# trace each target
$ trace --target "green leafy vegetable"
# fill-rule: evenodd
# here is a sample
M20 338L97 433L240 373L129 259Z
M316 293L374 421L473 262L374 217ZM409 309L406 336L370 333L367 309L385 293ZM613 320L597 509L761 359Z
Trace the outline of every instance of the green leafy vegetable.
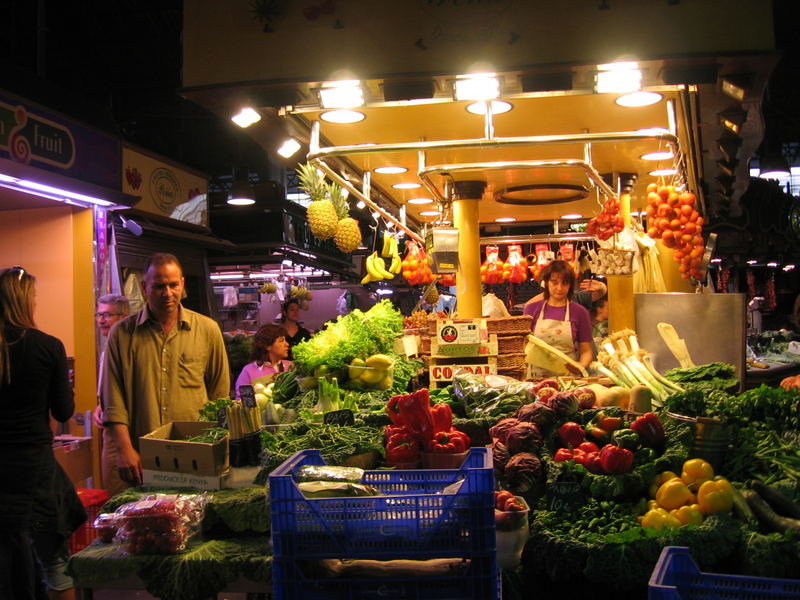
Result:
M232 405L234 401L229 398L220 398L213 401L207 401L200 410L198 421L218 421L220 409L224 409Z
M224 438L229 433L227 429L216 427L204 429L200 434L186 438L185 441L191 442L212 444Z

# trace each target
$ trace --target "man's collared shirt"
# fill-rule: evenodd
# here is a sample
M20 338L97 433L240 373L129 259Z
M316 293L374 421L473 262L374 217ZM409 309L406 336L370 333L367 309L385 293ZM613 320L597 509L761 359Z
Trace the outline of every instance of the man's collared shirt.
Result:
M218 324L211 319L181 306L178 323L166 335L146 307L117 323L110 336L105 351L102 397L106 424L120 423L128 425L133 446L138 449L138 438L169 422L197 420L200 409L206 401L228 396L230 391L230 373L223 339Z

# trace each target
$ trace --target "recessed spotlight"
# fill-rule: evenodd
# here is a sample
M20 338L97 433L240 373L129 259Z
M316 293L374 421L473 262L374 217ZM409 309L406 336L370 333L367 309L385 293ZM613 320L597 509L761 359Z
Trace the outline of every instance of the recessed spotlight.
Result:
M653 161L666 160L674 157L673 153L670 151L658 151L656 152L652 152L641 155L640 159Z
M327 122L339 124L347 124L359 122L365 119L365 115L358 111L342 109L338 110L333 110L324 112L320 116L321 119Z
M500 100L491 100L491 110L493 115L509 112L513 107L512 103ZM486 111L486 102L475 102L466 107L467 111L473 114L484 115Z
M783 267L784 272L785 271L790 271L795 269L795 265L793 264L788 264Z
M336 108L345 109L352 108L364 105L363 89L361 88L359 80L344 80L333 82L325 83L320 91L320 96L323 108Z
M421 216L430 217L437 216L440 214L438 210L429 210L425 211L421 211L420 214Z
M772 267L774 268L779 266L780 265L776 262L768 262L767 265L768 267Z
M676 174L677 170L673 168L666 168L664 169L657 169L650 172L649 171L649 175L654 176L668 176Z
M495 222L501 223L508 222L512 222L516 221L516 217L500 217L495 219L494 218Z
M499 83L495 73L476 73L474 74L462 75L457 78L455 84L455 92L456 100L488 100L499 97Z
M366 205L363 201L364 200L359 200L356 205L357 208L359 209L363 209L367 206Z
M277 150L277 153L281 156L285 158L289 158L295 154L301 147L300 143L293 138L287 138Z
M374 172L382 174L399 174L407 172L407 168L400 166L384 166L373 169Z
M718 258L718 257L710 260L711 263L720 263L722 262L722 258Z
M421 198L413 198L408 200L407 203L410 204L415 204L420 205L429 204L433 202L434 201L430 198L419 197Z
M753 265L757 264L758 261L753 259L746 261L748 265Z
M394 184L391 186L396 189L415 189L421 187L421 183L409 182L400 183Z
M232 121L242 128L246 128L255 123L261 120L261 115L254 109L250 107L242 108L239 113L231 117Z
M641 91L636 91L619 97L615 100L616 104L625 107L640 107L652 105L660 101L664 97L660 94L655 92Z
M374 211L372 214L372 217L376 220L381 216L379 212L378 211Z
M583 215L575 213L571 213L571 214L562 215L560 218L564 220L572 220L579 219L583 218Z

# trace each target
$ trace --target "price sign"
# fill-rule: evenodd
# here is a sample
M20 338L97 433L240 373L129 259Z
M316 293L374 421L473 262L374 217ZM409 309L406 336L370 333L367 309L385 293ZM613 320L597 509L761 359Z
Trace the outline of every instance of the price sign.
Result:
M248 408L252 408L256 407L255 393L252 385L243 385L239 387L239 393L243 406Z
M219 427L224 428L228 428L227 419L227 411L225 407L222 407L218 409L217 415L217 419L219 423Z
M324 414L323 420L324 424L342 426L350 426L354 425L354 415L352 411L348 409L342 409L344 410L332 411Z
M481 375L497 374L497 367L495 362L485 364L463 364L441 365L431 365L429 368L430 380L438 382L447 382L452 381L454 373L459 369L464 369L469 372L474 374Z
M546 496L546 503L549 510L557 512L570 512L582 506L584 501L579 482L555 482L547 485Z

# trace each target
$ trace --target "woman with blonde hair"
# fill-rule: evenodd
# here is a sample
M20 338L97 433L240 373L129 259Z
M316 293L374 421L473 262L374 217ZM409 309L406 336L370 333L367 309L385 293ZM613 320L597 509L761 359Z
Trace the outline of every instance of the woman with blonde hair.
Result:
M35 278L23 268L17 266L0 270L0 482L0 599L28 600L35 598L38 581L31 539L34 490L53 473L55 462L52 451L52 433L49 419L51 414L57 421L65 422L73 415L74 397L69 383L66 353L61 341L37 329L33 317L35 302Z

